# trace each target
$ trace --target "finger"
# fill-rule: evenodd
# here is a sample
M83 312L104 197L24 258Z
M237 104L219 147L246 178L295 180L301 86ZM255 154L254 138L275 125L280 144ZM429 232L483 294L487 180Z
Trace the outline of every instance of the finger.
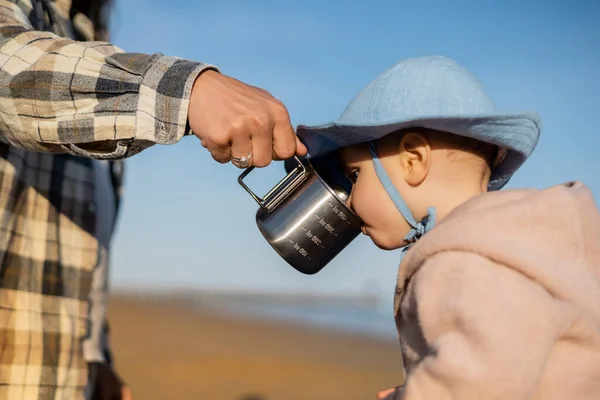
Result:
M309 152L308 151L305 145L301 142L299 138L296 137L296 151L295 155L301 157L305 156ZM291 158L291 157L286 158L280 157L275 153L275 150L273 150L272 159L275 160L283 160Z
M288 112L284 105L278 102L277 102L273 110L275 124L273 130L273 151L275 155L275 159L284 160L292 157L296 153L297 147L296 135L295 134L291 124Z
M254 160L253 147L251 139L248 132L237 132L232 139L230 150L232 158L231 160L233 164L240 168L247 168L254 164ZM239 158L245 157L248 158L248 163L245 165L239 163L234 160L234 157Z
M308 151L306 146L305 146L300 140L296 135L296 155L299 156L304 156L306 155Z
M226 163L230 161L231 157L231 151L230 146L222 146L208 145L207 148L214 160L220 163Z
M208 150L215 161L222 163L226 163L230 161L231 157L231 153L230 142L231 134L229 131L218 136L213 137L209 139L205 138L201 139L202 145Z
M273 146L273 122L269 123L265 123L253 125L251 132L251 139L253 155L253 165L257 167L265 167L269 165L272 160Z

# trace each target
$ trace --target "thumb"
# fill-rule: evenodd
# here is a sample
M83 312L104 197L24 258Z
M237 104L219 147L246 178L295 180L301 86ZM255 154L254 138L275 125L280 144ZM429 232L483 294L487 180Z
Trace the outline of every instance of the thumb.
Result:
M303 156L307 154L307 150L306 146L302 143L298 137L296 137L296 155L299 156Z

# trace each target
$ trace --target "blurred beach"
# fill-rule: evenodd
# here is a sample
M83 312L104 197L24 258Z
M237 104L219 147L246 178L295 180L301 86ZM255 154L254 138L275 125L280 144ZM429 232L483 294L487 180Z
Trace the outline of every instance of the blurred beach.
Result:
M283 295L254 295L235 293L161 293L140 293L117 291L110 300L109 319L111 323L111 338L117 369L130 385L135 399L295 400L312 399L375 399L376 392L402 383L402 366L399 346L396 339L391 310L383 310L376 299L362 297L326 298Z

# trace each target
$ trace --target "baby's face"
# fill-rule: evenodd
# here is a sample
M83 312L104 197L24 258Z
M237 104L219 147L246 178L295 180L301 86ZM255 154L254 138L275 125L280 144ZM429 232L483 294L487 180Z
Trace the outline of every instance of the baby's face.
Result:
M452 135L431 131L411 131L396 135L389 135L377 141L377 156L395 188L416 220L420 221L426 216L428 207L436 208L438 221L458 205L469 199L486 191L490 174L489 159L495 150L492 146L477 153ZM372 238L374 243L384 249L396 249L407 245L404 238L411 228L393 202L378 177L368 145L363 144L342 149L339 153L347 174L353 183L352 191L348 199L348 205L364 222L363 232Z
M340 150L340 155L347 175L353 183L352 191L347 201L348 206L364 221L363 233L369 236L378 247L387 250L397 249L406 245L403 239L410 229L410 227L392 201L377 176L369 149L366 145L357 145ZM397 153L390 151L386 152L385 148L381 148L379 157L387 172L401 194L403 186L396 183L402 181L402 173L394 162Z

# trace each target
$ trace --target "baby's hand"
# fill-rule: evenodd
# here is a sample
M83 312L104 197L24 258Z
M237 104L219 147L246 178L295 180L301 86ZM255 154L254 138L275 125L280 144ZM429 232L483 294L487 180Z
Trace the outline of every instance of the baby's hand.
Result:
M397 387L378 392L377 397L378 400L395 400L400 398L398 397L401 393L402 386L397 386Z

